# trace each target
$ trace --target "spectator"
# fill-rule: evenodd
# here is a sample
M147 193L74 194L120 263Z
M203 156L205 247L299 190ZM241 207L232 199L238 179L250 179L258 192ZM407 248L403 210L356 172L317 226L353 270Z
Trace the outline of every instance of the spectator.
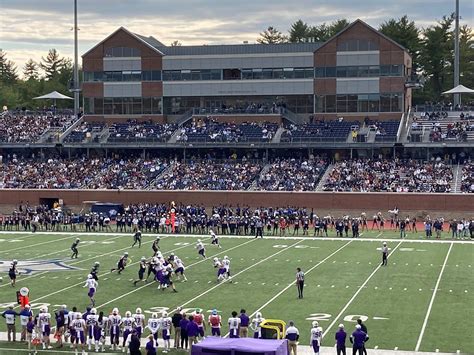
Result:
M288 340L289 351L289 355L294 354L292 355L297 355L297 348L299 337L299 332L297 328L295 326L293 321L289 321L289 326L286 330L285 338Z
M13 341L14 343L16 340L16 328L15 324L16 318L19 314L14 310L12 305L10 305L7 310L2 313L2 317L4 317L6 321L7 329L7 338L9 342Z

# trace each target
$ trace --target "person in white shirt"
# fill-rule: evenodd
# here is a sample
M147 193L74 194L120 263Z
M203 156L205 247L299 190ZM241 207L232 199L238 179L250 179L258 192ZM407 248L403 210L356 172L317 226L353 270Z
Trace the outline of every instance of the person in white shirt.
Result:
M121 315L120 317L118 308L114 308L111 315L108 317L108 321L110 329L109 332L110 334L111 350L115 350L119 349L119 339L120 333Z
M47 312L49 311L47 307L42 307L41 309L40 307L40 312L38 318L38 322L42 336L43 336L42 343L43 349L47 349L45 348L51 349L50 343L51 321L51 314Z
M261 328L261 323L265 320L260 312L258 312L255 314L255 318L252 320L251 327L253 329L254 333L254 338L262 339Z
M143 332L145 325L145 317L142 313L142 309L137 307L135 315L134 313L133 316L134 320L135 318L135 323L136 327L135 328L137 331L137 335L140 339Z
M88 294L93 308L95 306L95 302L94 297L98 284L98 282L94 279L92 274L89 274L85 284L83 287L86 288L86 287L89 289Z
M76 313L76 318L77 319L73 320L72 327L74 328L75 332L76 335L74 344L75 354L77 355L78 353L77 348L79 343L81 344L82 352L82 354L85 354L86 332L87 328L85 320L83 319L82 318L80 313Z
M299 333L298 329L294 326L294 322L290 320L289 325L289 326L286 330L286 339L288 340L289 352L290 355L292 354L297 355L297 348L299 337Z
M160 327L160 320L158 319L158 315L157 313L153 313L151 317L148 321L147 327L145 328L148 328L153 336L156 346L158 346L158 331Z
M241 321L241 320L238 316L237 318L238 313L235 311L232 312L232 318L231 316L228 320L229 330L229 337L232 338L239 338L239 328Z
M11 305L10 305L7 310L2 313L2 317L4 317L6 321L7 329L7 335L9 343L12 339L14 343L16 340L16 331L15 320L17 315L18 315L16 311L13 310L13 306Z
M319 355L320 348L321 344L323 330L321 326L320 328L318 321L313 321L312 323L312 327L310 331L310 346L312 346L315 355Z
M164 341L165 346L164 344L165 350L164 348L163 352L166 353L170 350L170 343L171 333L172 321L171 317L169 317L167 312L163 310L162 314L162 318L160 320L160 327L162 330L162 337Z

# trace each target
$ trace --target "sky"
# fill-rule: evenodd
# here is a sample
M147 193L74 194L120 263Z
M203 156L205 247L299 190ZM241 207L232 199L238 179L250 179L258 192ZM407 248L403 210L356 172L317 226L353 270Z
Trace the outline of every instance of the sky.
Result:
M153 36L167 45L177 39L184 45L217 44L232 44L245 42L254 43L260 32L271 25L286 34L291 24L300 19L311 25L331 22L342 17L352 21L358 18L375 27L390 18L398 18L406 14L420 26L425 27L435 24L438 20L454 11L455 0L397 0L393 1L369 0L199 0L78 0L79 44L79 55L84 53L119 27L124 26L133 32L148 36ZM20 75L24 64L30 58L38 62L52 48L56 48L61 56L73 57L73 0L0 0L0 48L7 52L7 57L16 63ZM461 23L474 27L474 0L460 0Z

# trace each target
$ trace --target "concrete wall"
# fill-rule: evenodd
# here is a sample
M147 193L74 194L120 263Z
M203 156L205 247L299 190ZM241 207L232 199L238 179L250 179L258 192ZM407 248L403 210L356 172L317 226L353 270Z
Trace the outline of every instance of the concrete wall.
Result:
M33 204L38 204L41 198L61 198L67 206L79 206L85 201L116 202L126 204L142 202L146 203L167 202L174 201L178 203L203 205L207 207L218 205L248 205L252 207L269 206L284 206L288 205L327 210L359 211L369 211L376 210L384 212L397 207L402 211L422 211L444 213L463 213L470 217L474 212L474 194L424 194L402 193L342 193L320 192L270 192L220 191L168 191L96 190L40 190L2 189L0 193L0 200L2 205L17 205L21 202Z

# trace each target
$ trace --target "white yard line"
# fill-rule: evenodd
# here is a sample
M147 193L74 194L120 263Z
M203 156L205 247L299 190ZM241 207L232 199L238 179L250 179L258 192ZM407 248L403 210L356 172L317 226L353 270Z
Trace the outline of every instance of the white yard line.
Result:
M205 261L209 261L210 258L215 256L217 255L224 254L230 251L243 246L249 243L256 241L258 239L253 239L248 241L244 243L222 251L207 258L191 264L185 267L186 270L192 267ZM99 308L109 304L129 295L135 292L151 285L155 285L156 287L156 283L152 282L149 283L135 289L116 298L108 301L105 303L101 305L95 308Z
M292 248L303 241L304 240L301 240L297 242L261 260L244 269L232 276L232 279L235 279L235 277L243 273L264 262L287 250ZM228 281L230 279L227 279L216 285L195 297L187 301L180 306L183 307L196 300L197 299L219 287ZM177 310L175 309L169 312L171 313L175 311Z
M275 236L264 236L263 239L272 240L302 240L315 241L313 240L322 241L345 241L352 240L356 242L371 242L375 241L380 242L381 238L378 238L383 234L383 230L377 236L364 238L326 237L314 237L310 236L306 237L300 236L287 236L283 237ZM474 244L474 242L469 239L463 240L439 239L409 239L391 238L389 237L390 242L418 243L441 244ZM48 235L59 234L63 235L67 233L85 235L95 235L99 236L108 235L119 235L130 236L131 233L99 232L36 232L37 235L41 234ZM208 234L179 234L147 233L146 235L163 237L164 236L186 237L191 238L199 238L208 237ZM256 236L228 235L219 235L219 238L240 239L252 239ZM11 232L0 231L0 235L5 234L11 234ZM28 232L16 232L16 234L31 234ZM397 232L393 230L385 230L385 232Z
M365 281L357 290L351 298L346 304L336 317L334 319L332 322L326 329L322 336L324 338L327 334L340 318L358 295L365 287L370 280L375 274L382 266L380 263L375 269L369 276ZM392 250L389 255L388 258L390 258L396 250L402 243L402 241L400 241Z
M260 311L266 307L282 294L288 290L291 287L295 285L295 282L291 282L283 289L261 306L248 317L252 318L256 313ZM305 270L305 275L306 277L309 273L322 264L332 257L343 249L350 244L351 244L352 240L351 240L326 257L321 261L316 264L306 271ZM227 337L229 333L228 333L223 337Z
M432 295L427 311L421 330L418 339L415 349L415 351L418 351L420 347L424 334L427 324L431 311L436 295L442 276L448 260L451 251L453 246L453 243L451 243L446 256L438 277L435 287L433 291Z
M68 236L64 238L51 240L52 241L43 242L35 244L28 244L21 247L16 248L8 250L2 250L0 253L9 253L13 251L25 249L30 249L37 246L47 244L53 243L64 240L69 239L73 236L71 235ZM74 234L72 235L76 235L78 234Z
M38 301L48 297L62 292L63 291L70 289L79 285L83 284L85 282L80 282L64 288L62 288L62 289L49 294L30 301L30 303ZM130 247L128 247L120 249L110 252L102 255L107 255L115 253L121 250L127 249ZM186 245L166 252L172 252L186 247L190 245ZM87 259L76 262L78 263L93 259L96 259L97 257ZM141 261L137 261L129 265L129 266L134 265L139 263ZM144 245L153 242L153 240L141 244ZM110 271L103 274L101 274L101 276L110 274L111 272ZM43 273L46 273L50 271L47 271ZM166 238L166 237L161 238L163 239ZM166 236L168 237L172 237L170 236ZM38 275L42 274L40 273L41 274L36 274ZM14 307L17 308L18 306Z

